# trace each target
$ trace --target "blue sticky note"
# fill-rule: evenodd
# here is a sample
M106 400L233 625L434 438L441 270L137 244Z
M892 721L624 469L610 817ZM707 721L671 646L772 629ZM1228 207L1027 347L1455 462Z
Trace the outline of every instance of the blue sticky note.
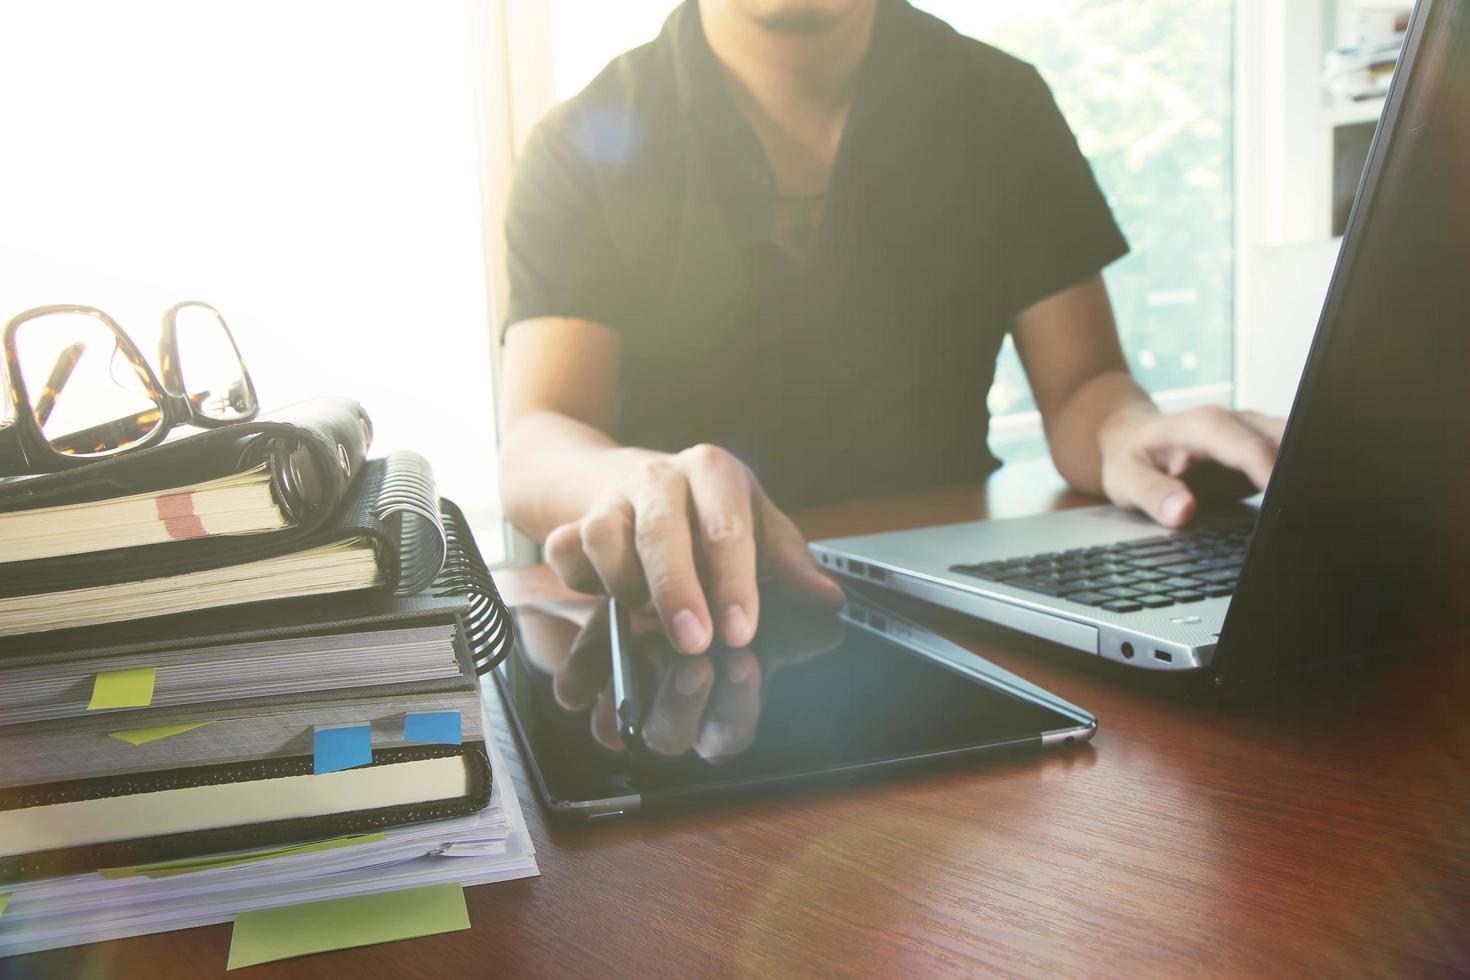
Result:
M349 727L331 728L317 728L314 733L314 774L330 773L370 764L372 760L371 739L371 728L367 725Z
M462 741L460 712L456 711L406 713L403 736L406 742L460 745Z

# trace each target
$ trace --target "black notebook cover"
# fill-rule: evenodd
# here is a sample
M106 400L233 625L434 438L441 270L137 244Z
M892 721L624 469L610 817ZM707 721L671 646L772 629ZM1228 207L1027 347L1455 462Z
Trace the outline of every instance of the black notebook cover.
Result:
M461 746L431 745L374 750L371 768L424 759L461 756L466 764L467 793L453 799L204 830L31 853L0 858L0 884L109 868L168 861L222 852L293 843L373 831L404 824L462 816L484 809L490 801L492 774L483 743L473 742ZM0 791L0 811L32 808L101 798L312 774L312 757L295 758L188 768L171 771L98 778Z

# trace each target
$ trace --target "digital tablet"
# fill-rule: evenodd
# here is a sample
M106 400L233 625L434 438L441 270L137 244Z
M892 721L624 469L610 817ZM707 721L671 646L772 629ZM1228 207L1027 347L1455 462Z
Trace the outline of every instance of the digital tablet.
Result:
M516 610L519 642L495 674L539 791L553 813L584 818L610 818L705 800L808 786L1006 750L1040 749L1088 741L1097 729L1092 715L867 600L853 598L837 613L815 612L764 594L757 637L748 648L692 656L674 652L656 621L607 602L555 609L526 607Z

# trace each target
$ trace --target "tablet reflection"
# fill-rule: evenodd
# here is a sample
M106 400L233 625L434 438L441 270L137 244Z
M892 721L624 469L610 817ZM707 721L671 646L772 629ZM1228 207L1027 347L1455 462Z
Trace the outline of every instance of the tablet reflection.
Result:
M642 711L642 755L671 759L699 759L712 764L726 762L746 751L756 738L764 702L782 670L836 650L846 636L846 624L835 614L768 599L764 600L759 633L747 649L715 647L701 656L675 652L656 618L637 611L629 615L635 688ZM604 749L618 754L629 751L618 731L611 677L610 617L606 603L519 611L521 645L528 662L550 677L550 687L557 710L570 715L588 711L590 735Z

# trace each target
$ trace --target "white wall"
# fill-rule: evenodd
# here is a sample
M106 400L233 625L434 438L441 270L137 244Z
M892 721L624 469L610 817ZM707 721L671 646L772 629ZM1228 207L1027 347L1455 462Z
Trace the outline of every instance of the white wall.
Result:
M1251 294L1238 304L1237 383L1237 403L1241 407L1284 416L1290 409L1322 307L1339 250L1340 240L1329 239L1290 245L1263 245L1255 248L1250 261L1254 269Z
M1295 243L1310 242L1317 217L1309 200L1310 188L1318 183L1314 109L1318 102L1313 53L1321 48L1321 0L1237 0L1236 179L1237 248L1236 257L1236 405L1274 413L1290 402L1303 363L1292 354L1312 329L1302 311L1321 299L1312 285L1293 286L1292 278L1273 274L1272 261L1292 257Z
M1236 379L1237 405L1283 415L1290 406L1325 297L1341 241L1330 237L1333 124L1373 120L1381 109L1381 102L1330 106L1321 78L1324 53L1339 41L1335 25L1343 21L1339 6L1350 0L1237 0L1237 83L1236 108L1237 237Z

